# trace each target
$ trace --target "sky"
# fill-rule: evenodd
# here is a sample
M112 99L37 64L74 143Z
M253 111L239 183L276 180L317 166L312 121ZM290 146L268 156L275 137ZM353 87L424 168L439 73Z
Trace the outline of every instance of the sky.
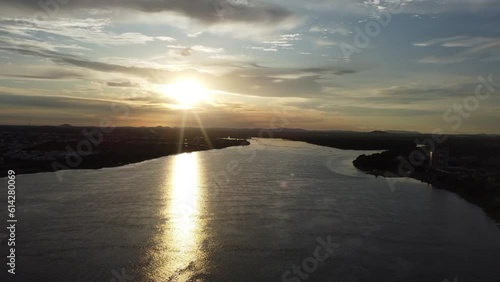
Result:
M117 126L264 127L281 127L317 130L407 130L424 132L469 133L500 133L497 123L500 119L500 2L496 0L171 0L1 0L0 8L0 124L61 125L96 125L108 118ZM126 116L120 116L112 107L117 104L130 108Z

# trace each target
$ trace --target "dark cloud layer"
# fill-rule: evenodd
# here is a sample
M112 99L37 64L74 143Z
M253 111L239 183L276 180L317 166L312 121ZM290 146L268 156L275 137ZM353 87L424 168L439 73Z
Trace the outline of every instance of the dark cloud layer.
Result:
M225 0L97 0L65 0L66 4L60 4L56 7L49 5L45 7L49 14L56 14L56 10L70 11L80 9L98 9L107 10L124 9L150 13L173 12L206 23L211 24L223 21L257 23L278 23L288 18L293 15L288 9L279 6L256 3L249 4L237 3ZM0 6L8 6L22 11L31 12L43 12L44 8L39 3L57 3L56 1L18 0L5 0L0 3Z
M129 88L134 88L139 87L139 85L135 83L133 83L129 81L122 81L120 82L108 82L105 84L109 87Z
M0 77L4 77L16 79L24 79L45 80L53 80L76 79L83 79L86 77L82 74L76 73L77 72L65 71L47 71L43 73L23 74L0 74Z

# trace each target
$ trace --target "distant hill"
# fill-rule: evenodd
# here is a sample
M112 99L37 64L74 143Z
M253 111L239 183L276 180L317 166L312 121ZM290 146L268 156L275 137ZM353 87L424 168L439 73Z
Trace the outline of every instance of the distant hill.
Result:
M385 132L388 132L386 133L397 134L423 134L420 132L416 131L412 131L396 130L389 130Z
M69 124L63 124L58 127L73 127Z

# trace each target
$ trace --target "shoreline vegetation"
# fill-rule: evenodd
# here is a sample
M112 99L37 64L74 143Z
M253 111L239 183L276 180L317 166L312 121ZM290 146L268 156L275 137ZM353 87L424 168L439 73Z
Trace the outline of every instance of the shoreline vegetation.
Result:
M437 166L427 163L431 160L425 159L416 166L410 164L410 156L417 148L411 151L407 150L389 150L370 155L360 155L353 161L353 165L358 169L363 171L368 174L389 178L398 177L408 177L432 185L434 188L447 190L456 193L467 201L481 207L500 227L500 186L497 179L484 170L470 169L462 167Z
M447 140L437 146L429 142L425 142L421 140L430 140L433 136L425 134L391 134L380 132L373 132L370 138L355 136L349 137L345 135L339 138L324 135L315 137L297 138L286 138L292 140L302 141L312 144L341 149L362 150L383 150L382 152L369 155L362 154L352 161L355 168L377 177L408 177L431 185L437 189L442 189L456 193L467 201L478 206L500 226L500 138L496 136L483 135L447 136Z
M110 167L116 167L181 153L221 149L236 146L246 146L250 144L246 138L230 138L219 136L205 138L203 133L196 129L174 130L159 128L154 129L148 128L119 128L110 134L99 133L94 127L80 128L69 127L65 128L48 127L42 128L33 127L29 129L23 128L19 131L17 127L7 133L1 131L3 152L0 146L0 177L7 177L7 170L13 170L18 174L27 174L43 172L55 172L60 170L79 169L98 169Z
M76 127L65 125L60 127L48 126L0 126L0 177L5 177L8 170L14 170L19 174L56 171L60 169L95 169L120 166L180 153L249 145L248 139L253 137L276 138L347 150L379 150L383 152L367 156L363 154L353 160L353 166L376 177L409 177L430 184L435 188L448 190L456 193L466 200L480 207L498 223L500 223L500 136L492 135L448 135L446 141L438 146L432 146L425 142L433 137L429 134L423 134L416 132L394 132L308 131L300 129L282 129L266 130L269 136L262 136L262 129L234 129L214 128L203 130L197 128L141 127L118 127L111 133L99 134L96 127ZM86 149L84 156L78 153L85 141L96 146ZM60 162L58 166L54 167L54 162ZM434 153L434 160L430 153Z
M192 140L186 140L186 143L180 146L178 144L166 143L143 144L137 146L126 144L116 144L108 143L102 147L109 150L90 156L82 156L81 164L73 168L62 168L59 170L80 169L98 169L123 166L126 165L178 154L192 152L222 149L235 146L246 146L250 144L247 140L241 139L216 139L210 141L212 148L206 144L196 143L192 145ZM1 171L0 178L7 177L7 170L13 170L18 174L28 174L44 172L54 172L59 171L54 169L54 162L64 165L65 159L61 158L49 161L43 160L26 162L22 161L16 162L9 165L0 165ZM110 151L109 147L115 147ZM127 154L121 153L126 151ZM200 140L195 141L200 142Z

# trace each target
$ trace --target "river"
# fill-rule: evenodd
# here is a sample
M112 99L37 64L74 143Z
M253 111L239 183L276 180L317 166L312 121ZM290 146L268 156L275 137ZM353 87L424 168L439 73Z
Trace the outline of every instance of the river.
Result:
M175 155L116 168L65 171L60 182L54 172L17 176L16 278L3 271L0 276L1 281L236 281L437 281L500 281L500 230L482 210L450 192L436 189L414 180L402 180L395 184L357 171L351 161L364 152L339 150L302 143L275 139L254 139L250 146ZM2 200L0 218L7 218L6 205ZM2 244L2 258L7 254L6 245ZM7 181L3 177L0 181L5 188Z

